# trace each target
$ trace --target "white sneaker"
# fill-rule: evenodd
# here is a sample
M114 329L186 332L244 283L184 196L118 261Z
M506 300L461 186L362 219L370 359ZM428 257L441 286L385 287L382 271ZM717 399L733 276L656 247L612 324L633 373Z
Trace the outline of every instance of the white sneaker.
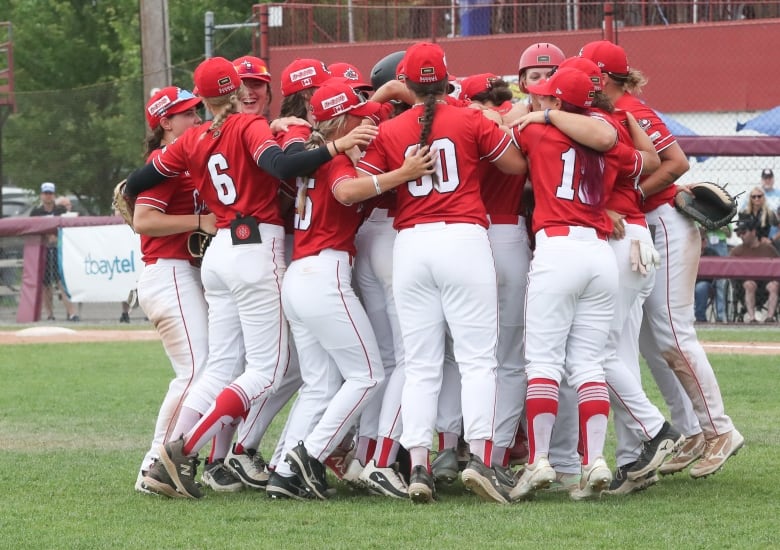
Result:
M516 501L531 498L534 492L548 487L556 480L556 474L546 457L541 457L532 464L526 465L522 475L510 492L509 494L511 501Z
M602 457L599 457L586 467L583 467L582 474L579 486L570 492L570 497L574 500L592 500L600 498L603 491L608 489L612 480L612 475L611 471Z
M360 475L360 481L373 492L380 495L399 499L407 499L409 496L408 487L404 480L395 467L377 467L375 461L371 460L363 469Z
M361 475L364 469L359 460L353 458L349 463L341 479L343 481L355 488L362 488L364 484L361 478Z
M239 479L248 488L264 490L267 484L269 477L269 473L266 468L266 464L262 456L258 451L251 449L244 449L244 452L239 454L235 452L235 443L225 458L224 463L227 469Z

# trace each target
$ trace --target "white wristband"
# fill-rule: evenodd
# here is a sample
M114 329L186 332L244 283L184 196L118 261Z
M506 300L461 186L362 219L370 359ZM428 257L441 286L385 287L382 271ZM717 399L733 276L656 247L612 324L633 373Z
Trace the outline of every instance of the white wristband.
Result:
M381 195L382 191L379 184L377 175L372 175L372 180L376 193L376 195Z

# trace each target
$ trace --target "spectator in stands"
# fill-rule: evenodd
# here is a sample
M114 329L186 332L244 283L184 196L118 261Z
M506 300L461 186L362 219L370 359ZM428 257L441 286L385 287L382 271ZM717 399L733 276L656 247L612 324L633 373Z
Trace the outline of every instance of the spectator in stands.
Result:
M764 189L762 186L756 186L750 192L747 205L739 212L739 219L742 220L751 217L756 223L756 228L759 239L767 244L771 244L770 235L772 228L778 224L778 218L774 211L768 206Z
M707 322L706 311L712 286L715 285L715 313L717 322L727 322L725 310L726 302L726 279L697 279L694 296L695 318L697 322ZM725 227L715 231L706 231L702 229L702 249L701 256L728 256L728 249L725 239L732 233L729 225Z
M776 322L776 313L778 301L778 289L780 289L780 280L764 281L745 280L740 282L744 290L744 303L746 310L745 322L752 323L756 322L755 312L757 294L768 294L767 303L767 315L764 322ZM758 235L758 227L755 219L745 218L739 222L736 231L737 235L742 239L742 244L736 247L731 252L729 256L747 258L776 258L780 256L777 251L772 245L762 241Z
M58 261L57 234L48 234L47 239L47 248L42 285L43 289L43 299L42 308L47 320L55 320L53 312L53 287L57 286L62 301L66 309L68 321L78 322L80 319L73 304L71 303L60 278ZM67 212L66 207L55 204L55 197L56 187L54 183L46 182L41 184L40 193L41 203L30 212L30 216L36 217L45 216L60 216Z
M780 208L780 190L774 188L774 177L773 170L769 168L765 168L762 172L761 177L761 185L765 195L767 203L770 209L775 210L776 208Z

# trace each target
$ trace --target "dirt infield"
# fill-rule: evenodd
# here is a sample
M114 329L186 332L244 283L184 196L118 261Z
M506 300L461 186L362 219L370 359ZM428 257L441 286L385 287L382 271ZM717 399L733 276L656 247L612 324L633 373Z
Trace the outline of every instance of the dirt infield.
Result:
M105 342L117 341L126 342L160 340L157 332L153 330L76 330L68 328L52 326L26 328L18 331L0 331L0 345L55 343L72 343ZM701 342L708 353L729 354L780 355L780 343L762 342Z

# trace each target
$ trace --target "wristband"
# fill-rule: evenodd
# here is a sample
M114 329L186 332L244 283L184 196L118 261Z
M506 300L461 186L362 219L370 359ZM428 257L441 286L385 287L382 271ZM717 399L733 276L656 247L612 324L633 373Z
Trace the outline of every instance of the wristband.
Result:
M334 139L331 143L333 144L334 149L337 155L341 153L337 147L335 140Z
M376 193L376 195L380 195L383 194L378 181L378 177L376 175L372 175L372 180Z
M550 109L548 108L544 110L544 118L546 126L551 124L550 115Z

